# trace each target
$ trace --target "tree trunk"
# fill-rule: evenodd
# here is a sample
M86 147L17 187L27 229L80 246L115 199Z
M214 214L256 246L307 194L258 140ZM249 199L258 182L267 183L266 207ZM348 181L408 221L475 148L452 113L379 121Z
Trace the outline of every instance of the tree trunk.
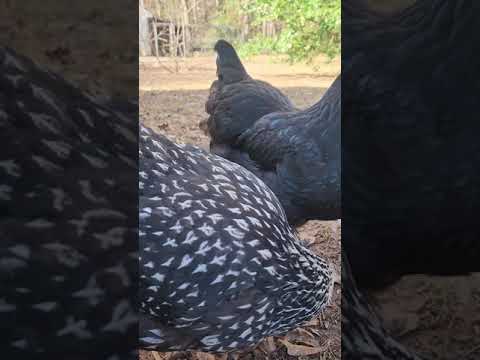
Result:
M245 13L242 17L242 21L241 38L242 42L244 42L248 40L249 30L249 16L246 14Z
M152 22L151 22L153 30L154 43L155 49L155 56L158 57L159 57L159 42L158 31L157 22L155 18L154 18Z
M175 32L175 27L171 21L169 24L169 53L170 57L176 56L175 55L175 48L176 50L175 41L175 37L176 39Z
M183 56L186 57L189 48L189 44L190 40L188 35L189 21L188 11L187 0L182 0L183 11L182 22L182 38Z
M196 24L197 24L198 20L197 7L197 0L192 0L192 7L193 23Z

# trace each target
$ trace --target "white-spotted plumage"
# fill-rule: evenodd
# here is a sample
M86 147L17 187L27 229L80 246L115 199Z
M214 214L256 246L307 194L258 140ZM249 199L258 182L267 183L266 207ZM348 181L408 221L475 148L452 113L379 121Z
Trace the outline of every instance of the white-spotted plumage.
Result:
M141 272L140 291L141 305L140 342L142 347L166 351L192 349L214 352L229 351L254 345L267 336L282 334L308 320L319 312L329 300L332 287L332 275L329 265L303 245L290 227L279 201L264 183L244 168L193 146L177 144L141 125L139 151L140 169L143 186L140 190L140 225Z
M135 301L129 292L138 275L136 225L137 177L137 125L136 104L128 104L130 114L121 115L108 104L88 96L58 76L42 69L30 60L17 54L13 50L0 47L0 140L2 147L0 154L0 207L2 214L0 222L0 277L1 281L0 310L3 324L12 324L2 329L2 355L14 358L62 358L72 356L79 359L119 359L132 358L133 344L125 341L127 333L136 334L138 319ZM129 160L133 166L125 164L121 158Z

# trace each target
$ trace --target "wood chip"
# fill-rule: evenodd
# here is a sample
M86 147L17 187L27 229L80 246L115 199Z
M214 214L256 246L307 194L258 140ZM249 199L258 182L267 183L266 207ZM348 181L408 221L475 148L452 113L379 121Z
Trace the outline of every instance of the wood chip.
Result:
M151 352L151 353L153 356L155 360L163 360L168 359L168 357L162 356L157 352Z
M305 356L317 354L324 350L323 348L306 346L293 344L286 340L279 340L287 349L287 353L291 356Z
M215 360L222 359L225 358L221 355L218 357L212 354L207 353L203 352L194 352L192 357L195 360Z

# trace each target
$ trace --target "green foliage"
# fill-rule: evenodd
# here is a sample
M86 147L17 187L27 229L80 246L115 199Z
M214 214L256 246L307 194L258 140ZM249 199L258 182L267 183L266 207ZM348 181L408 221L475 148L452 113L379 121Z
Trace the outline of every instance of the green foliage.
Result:
M208 37L213 39L223 38L234 44L242 57L260 54L287 54L291 62L309 60L322 53L332 58L340 52L340 0L222 0L221 6L213 17L211 23L214 28L210 32ZM261 25L265 22L274 23L277 30L274 36L264 36ZM245 32L242 39L242 30L245 25L245 17L248 16L249 31L245 42Z
M240 37L242 25L242 18L243 12L239 10L239 0L224 0L222 6L212 20L212 24L215 30L217 39L221 38L233 43L238 43Z
M245 59L255 55L264 54L274 54L285 53L279 44L278 39L268 37L264 37L259 35L244 43L240 43L236 44L236 48L240 57Z
M250 0L243 9L252 15L257 23L265 21L272 21L279 22L282 26L281 32L275 40L272 50L288 54L292 61L310 60L321 52L332 57L340 52L340 0ZM256 44L262 44L257 39L253 39Z

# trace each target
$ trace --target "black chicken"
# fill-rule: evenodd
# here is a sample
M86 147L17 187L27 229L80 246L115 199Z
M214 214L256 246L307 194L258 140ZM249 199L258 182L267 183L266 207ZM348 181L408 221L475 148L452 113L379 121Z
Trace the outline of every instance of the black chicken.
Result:
M11 358L27 358L116 359L136 358L138 320L133 289L138 276L136 213L137 191L136 140L138 123L132 113L134 105L127 105L131 116L122 113L124 109L114 110L81 92L56 75L41 69L31 61L5 48L0 48L0 136L2 147L0 154L0 236L2 243L0 250L0 298L2 355Z
M178 145L142 126L140 136L139 156L140 160L140 270L140 345L144 348L164 351L179 350L200 350L212 352L224 352L253 346L265 337L284 333L307 321L322 310L330 298L333 284L331 271L328 264L302 244L288 223L281 205L269 188L249 171L238 165L190 145Z
M480 3L472 0L456 1L439 0L419 1L399 13L389 14L373 13L359 6L357 1L343 1L343 61L342 65L343 97L343 179L343 246L350 258L352 270L361 286L380 286L404 274L412 273L447 274L461 274L480 270L480 233L477 216L480 211L480 127L478 107L478 92L480 88L480 42L470 38L480 33L479 13Z
M210 89L209 97L206 103L206 112L210 115L207 121L208 132L211 138L211 151L221 151L223 147L227 149L232 146L240 135L264 115L279 111L292 111L296 110L287 96L267 82L253 79L248 75L233 46L224 40L219 40L214 48L217 53L217 75L218 79L213 82Z
M407 349L390 336L383 327L380 320L365 297L357 287L355 280L352 274L348 259L344 251L342 251L342 355L342 359L349 360L383 360L387 359L404 360L420 360L419 355L415 354Z
M219 79L214 82L211 94L207 104L207 111L211 114L208 127L211 138L210 150L214 153L239 164L250 170L267 184L275 193L284 207L290 224L299 225L310 219L330 220L339 218L341 205L340 176L341 172L340 155L340 123L341 89L340 78L337 78L321 100L311 107L302 111L294 109L286 97L270 85L250 78L247 74L232 46L221 40L215 48L218 53L217 70ZM260 119L260 115L269 113Z

